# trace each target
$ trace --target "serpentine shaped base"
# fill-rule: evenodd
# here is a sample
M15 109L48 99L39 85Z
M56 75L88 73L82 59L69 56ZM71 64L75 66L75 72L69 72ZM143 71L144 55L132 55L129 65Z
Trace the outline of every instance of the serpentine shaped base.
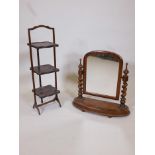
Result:
M103 101L98 100L84 97L78 97L74 99L73 104L75 106L84 112L84 111L91 112L106 116L111 117L119 117L126 116L130 114L129 108L127 106L123 107L119 106L121 105L116 103L111 102Z

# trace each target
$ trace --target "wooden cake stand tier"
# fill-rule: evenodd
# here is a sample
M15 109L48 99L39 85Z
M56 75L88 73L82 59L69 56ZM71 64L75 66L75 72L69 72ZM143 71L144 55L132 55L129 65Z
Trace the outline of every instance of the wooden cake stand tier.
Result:
M125 105L125 107L121 107L120 104L115 103L111 102L103 101L98 100L84 97L78 97L74 99L73 103L75 106L83 111L93 112L99 114L104 115L110 117L117 117L126 116L130 114L129 108Z

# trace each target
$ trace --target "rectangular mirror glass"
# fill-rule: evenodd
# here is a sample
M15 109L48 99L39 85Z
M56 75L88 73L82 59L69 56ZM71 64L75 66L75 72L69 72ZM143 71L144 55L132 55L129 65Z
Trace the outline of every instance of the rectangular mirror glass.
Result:
M119 67L119 62L114 60L110 60L109 58L100 56L91 56L91 55L87 57L87 61L86 76L86 91L94 94L98 94L111 96L115 97L116 96L117 88L118 77Z

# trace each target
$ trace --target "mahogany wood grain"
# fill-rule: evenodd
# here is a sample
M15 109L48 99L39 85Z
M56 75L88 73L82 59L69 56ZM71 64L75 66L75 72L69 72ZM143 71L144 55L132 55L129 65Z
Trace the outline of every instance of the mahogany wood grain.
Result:
M82 97L83 93L83 67L81 63L81 59L80 58L80 63L78 67L79 68L78 75L78 96L81 97Z
M49 64L45 64L47 65L40 65L40 67L38 66L34 66L34 72L39 75L47 74L55 72L58 72L59 70L60 69L56 68L53 66ZM29 69L32 70L32 68Z
M82 98L78 97L74 99L73 104L78 108L83 111L86 111L95 113L106 116L111 117L117 117L126 116L130 114L130 112L127 106L125 107L127 108L122 108L121 109L120 104L115 103L111 102L103 101L89 98L83 97Z
M128 74L129 72L126 64L126 68L123 73L124 73L122 77L123 61L123 59L117 54L113 52L105 51L92 51L85 54L83 61L83 65L81 62L81 58L80 61L78 73L78 97L76 97L73 101L74 106L75 106L81 110L91 112L110 117L120 117L129 115L130 113L129 109L127 105L125 105L127 88ZM117 61L119 64L118 78L117 85L116 96L110 96L102 94L93 93L91 92L87 92L86 87L86 81L87 63L87 59L89 55L98 56L104 56L109 59L109 58L114 61ZM102 101L100 100L83 97L85 94L99 97L111 99L115 100L119 100L120 94L121 79L123 81L121 99L120 104L114 102ZM99 75L92 75L95 76L101 76Z
M120 104L121 102L121 107L125 107L126 100L127 90L128 82L127 84L128 80L128 72L129 74L128 67L128 63L126 63L126 67L124 71L123 72L122 80L123 82L121 93L121 97Z
M46 85L48 86L43 86L35 89L35 95L40 96L38 97L42 98L48 97L59 93L61 92L54 87L50 85Z
M46 41L42 41L44 42L31 42L33 43L29 44L30 43L26 44L32 47L37 49L46 48L55 47L53 46L57 47L60 45L57 44L52 42Z
M56 100L59 104L60 108L61 106L58 96L58 92L59 94L60 92L61 91L57 90L57 73L59 70L56 66L56 47L58 47L58 44L55 43L55 29L49 26L43 25L39 25L31 28L28 28L28 39L29 41L27 45L29 46L30 56L31 67L30 68L32 75L33 89L34 99L34 103L33 108L36 108L40 116L40 112L39 107L46 104L50 102L52 102ZM48 31L52 31L52 42L48 41L38 42L32 42L31 39L31 31L39 28L45 28L50 30ZM40 63L39 49L41 49L42 48L53 48L54 66L48 64L42 65ZM42 86L42 82L41 75L45 74L49 74L50 73L54 73L55 75L55 87L50 86L52 85ZM36 49L37 51L37 56L38 66L34 66L33 61L32 47ZM34 73L38 74L39 76L39 81L40 87L38 88L36 88L35 83ZM45 97L52 96L52 95L56 95L55 96L54 100L51 100L47 102L43 102L43 98ZM38 104L36 98L36 96L39 96L41 99L41 103L43 104Z

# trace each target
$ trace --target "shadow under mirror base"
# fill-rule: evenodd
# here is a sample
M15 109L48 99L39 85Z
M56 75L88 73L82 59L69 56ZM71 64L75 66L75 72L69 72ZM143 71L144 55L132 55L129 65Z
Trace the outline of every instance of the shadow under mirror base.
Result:
M92 112L102 115L110 117L119 117L126 116L130 114L129 108L127 106L123 107L119 106L121 105L116 103L104 101L89 98L83 97L78 97L76 98L75 98L73 102L74 106L75 106L81 110L83 111Z

